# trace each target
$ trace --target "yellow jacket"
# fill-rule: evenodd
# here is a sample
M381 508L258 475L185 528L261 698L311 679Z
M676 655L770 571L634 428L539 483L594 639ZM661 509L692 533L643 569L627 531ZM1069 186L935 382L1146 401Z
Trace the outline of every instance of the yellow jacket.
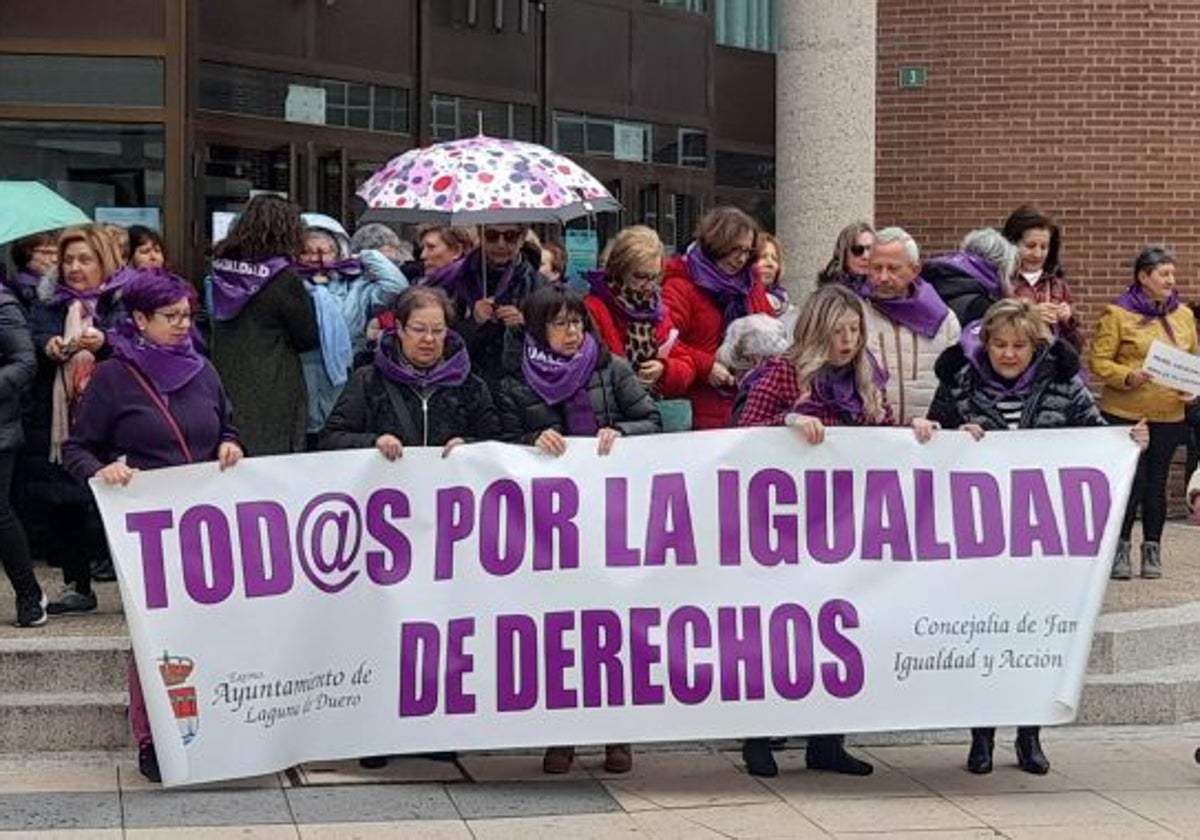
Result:
M1104 385L1100 400L1100 407L1102 411L1130 420L1146 419L1152 422L1179 422L1183 420L1186 395L1176 390L1151 382L1137 388L1130 388L1126 383L1127 374L1140 369L1153 341L1158 340L1195 354L1198 350L1196 322L1191 309L1182 304L1166 317L1174 332L1174 341L1167 333L1159 319L1146 322L1145 316L1131 312L1114 304L1109 304L1099 322L1093 339L1089 365L1092 372Z

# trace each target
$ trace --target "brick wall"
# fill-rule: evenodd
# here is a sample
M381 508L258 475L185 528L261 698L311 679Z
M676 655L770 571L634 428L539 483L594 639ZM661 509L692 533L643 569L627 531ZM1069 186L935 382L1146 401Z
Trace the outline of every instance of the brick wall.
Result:
M1064 0L1058 3L1012 0L972 3L961 0L878 0L877 159L876 224L899 224L911 232L927 255L952 248L966 231L984 225L998 226L1018 204L1031 200L1058 219L1063 232L1062 260L1088 334L1105 304L1130 281L1132 258L1145 243L1166 242L1177 252L1180 296L1189 301L1200 299L1200 4L1192 0ZM924 88L899 88L901 67L924 66L928 79Z

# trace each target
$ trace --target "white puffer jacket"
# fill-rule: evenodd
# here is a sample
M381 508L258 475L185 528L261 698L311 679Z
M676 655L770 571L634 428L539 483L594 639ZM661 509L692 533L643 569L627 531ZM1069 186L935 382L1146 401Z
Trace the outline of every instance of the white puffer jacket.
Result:
M902 325L895 323L868 301L864 301L866 316L867 339L866 346L889 375L886 391L897 424L907 425L916 417L924 418L937 388L938 380L934 370L935 363L942 351L959 340L961 329L957 317L949 310L934 337L927 338Z

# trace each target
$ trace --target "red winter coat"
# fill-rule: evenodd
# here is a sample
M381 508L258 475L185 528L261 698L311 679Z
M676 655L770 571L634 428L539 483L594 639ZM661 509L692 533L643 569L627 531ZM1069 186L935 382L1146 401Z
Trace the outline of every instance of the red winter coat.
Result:
M678 346L691 360L694 371L694 380L684 396L692 402L693 428L697 430L728 427L737 387L718 390L708 383L716 353L723 339L722 311L711 295L692 281L685 259L675 255L666 262L663 298L673 324L679 331ZM755 283L751 285L749 314L774 314L771 304L761 284Z
M676 336L668 351L667 357L658 359L664 364L664 372L657 385L657 392L665 398L682 398L695 380L695 373L690 354L682 348ZM625 345L629 323L623 315L609 308L603 300L595 295L590 294L585 297L585 303L601 339L612 353L622 357L626 356ZM664 305L664 317L655 330L660 348L672 339L672 334L677 332Z

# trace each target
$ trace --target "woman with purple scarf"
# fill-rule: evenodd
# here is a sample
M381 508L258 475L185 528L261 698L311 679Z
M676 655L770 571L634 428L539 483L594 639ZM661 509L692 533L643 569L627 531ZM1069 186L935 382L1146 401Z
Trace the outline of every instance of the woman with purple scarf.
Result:
M1117 581L1132 578L1131 545L1133 522L1140 506L1142 519L1142 535L1140 577L1155 580L1162 575L1160 541L1167 513L1166 483L1175 450L1186 443L1189 431L1184 418L1186 405L1193 400L1189 395L1154 382L1151 374L1141 367L1155 340L1193 354L1198 353L1196 320L1189 307L1181 305L1175 286L1175 256L1163 246L1151 246L1142 250L1134 263L1134 282L1106 308L1095 330L1089 368L1103 385L1099 404L1108 422L1116 424L1132 424L1145 418L1149 423L1149 447L1139 460L1110 576Z
M185 280L158 269L135 271L123 289L123 299L131 316L120 321L107 335L112 355L98 365L78 409L71 435L64 447L64 466L80 483L96 477L111 485L127 485L139 471L215 460L223 470L236 464L242 456L229 405L216 370L193 346L191 327L195 291ZM139 749L139 770L149 781L161 780L136 664L131 660L129 675L131 727Z
M11 256L17 272L11 279L5 277L5 284L27 313L37 298L37 288L43 277L49 274L57 265L58 256L57 241L57 232L43 232L30 235L14 242L11 248Z
M962 429L979 441L987 431L1103 426L1107 424L1080 376L1080 359L1071 344L1054 338L1049 327L1033 302L1014 298L998 302L988 309L983 320L964 331L962 342L945 350L935 366L940 383L927 418L946 429ZM1018 727L1015 747L1018 767L1037 776L1047 773L1050 766L1040 744L1040 726ZM994 727L974 728L966 769L975 774L988 774L993 768ZM1131 436L1144 450L1151 435L1143 422L1131 428Z
M724 428L728 425L736 393L736 380L732 372L715 359L731 321L746 315L758 313L773 315L773 308L761 283L755 281L753 270L758 224L744 212L734 207L718 207L709 211L700 221L694 241L683 255L677 255L666 261L663 298L673 324L679 331L679 345L691 360L695 378L684 396L692 402L693 429Z
M596 438L598 455L608 455L618 437L659 433L662 425L655 402L626 360L611 353L596 337L587 306L576 292L563 285L548 285L530 295L523 308L525 335L518 352L506 354L507 375L500 383L497 399L505 440L533 446L554 457L565 453L570 437ZM573 746L549 747L543 758L543 772L550 774L568 773L574 757ZM611 744L606 747L605 771L622 774L632 768L632 752L629 744Z
M1000 232L989 227L972 231L965 236L957 252L932 258L923 265L921 274L953 312L961 325L965 326L980 319L994 302L1012 295L1011 279L1018 265L1019 255L1017 247L1008 241Z
M212 358L233 403L237 406L241 436L248 452L255 455L285 454L305 451L308 402L300 355L321 345L312 299L292 267L304 244L304 228L296 206L275 195L260 195L251 200L228 234L216 247L211 273L212 337Z

